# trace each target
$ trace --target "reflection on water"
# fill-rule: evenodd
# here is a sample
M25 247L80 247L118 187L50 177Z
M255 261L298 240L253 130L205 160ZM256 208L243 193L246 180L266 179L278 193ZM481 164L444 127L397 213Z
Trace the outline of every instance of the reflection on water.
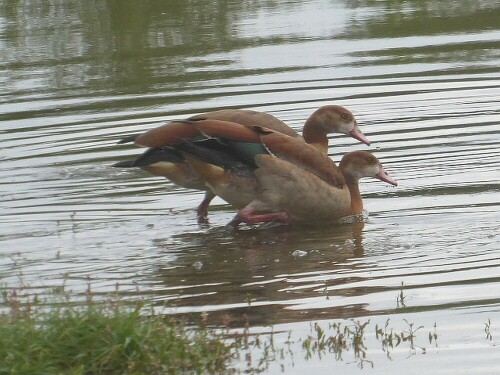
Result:
M211 319L215 322L220 322L223 316L229 308L236 321L245 315L250 317L254 323L265 324L297 320L297 313L284 307L288 305L295 305L299 298L326 293L327 285L335 279L341 283L353 279L335 276L356 268L352 262L363 255L362 222L338 227L332 234L331 229L307 231L307 238L302 231L291 231L285 227L279 227L268 229L244 231L228 234L226 230L214 229L207 233L178 235L174 237L178 240L177 248L189 248L176 262L177 268L158 269L158 277L166 288L158 292L160 303L166 300L170 301L165 311L176 313L195 311L209 311ZM325 312L301 311L301 319L321 317ZM342 308L336 308L335 317L351 317L353 312L344 312ZM214 293L214 286L206 280L217 283L223 294ZM199 249L193 252L193 243ZM176 285L174 291L167 286Z
M114 290L116 284L132 298L143 296L168 313L208 312L213 323L230 313L236 327L246 314L254 325L291 323L297 332L304 332L304 321L323 319L402 317L437 325L443 333L443 348L437 358L449 358L459 369L466 350L495 370L491 345L479 341L485 321L498 315L500 309L499 226L500 101L499 8L497 1L280 1L169 1L26 1L0 3L0 174L0 269L4 285L29 284L34 292L42 292L63 282L77 294L87 288L88 277L98 294ZM220 200L212 206L209 226L198 226L194 211L203 193L183 190L141 171L122 171L109 167L116 161L141 152L115 143L124 135L154 127L166 121L217 108L241 107L269 111L300 131L305 119L320 105L338 103L352 110L367 136L374 142L372 150L401 185L394 189L374 181L362 181L361 188L369 216L365 221L324 229L291 227L251 228L232 233L224 228L235 212ZM330 155L337 161L346 152L365 148L344 137L331 137ZM430 359L417 361L424 371L445 372L446 366ZM403 282L407 309L398 309L396 299ZM406 366L404 358L391 366ZM378 363L380 371L395 372Z

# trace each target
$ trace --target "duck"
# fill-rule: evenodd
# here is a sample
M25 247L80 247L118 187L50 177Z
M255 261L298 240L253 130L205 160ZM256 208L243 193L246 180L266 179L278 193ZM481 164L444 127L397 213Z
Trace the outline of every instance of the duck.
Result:
M195 142L186 142L183 151L185 159L191 166L205 181L212 191L235 207L240 210L228 225L236 229L240 223L254 224L273 221L285 224L300 223L330 223L343 217L361 214L364 208L359 188L359 179L366 177L372 177L397 187L397 182L387 173L379 160L369 151L354 151L344 155L338 167L332 159L312 145L302 142L296 138L261 127L256 126L247 128L235 124L235 129L239 126L240 133L233 131L230 138L225 132L226 148L213 148L211 143ZM221 129L208 123L198 124L198 129L208 139L218 139L221 135ZM253 148L245 147L242 153L241 146L249 142L255 144Z
M340 162L339 169L344 177L345 184L341 187L333 185L306 170L298 166L271 155L256 155L256 174L259 187L255 198L248 205L241 209L228 225L236 229L240 223L253 224L268 222L276 222L289 225L294 223L319 225L333 223L344 217L362 214L364 206L359 187L359 179L366 177L371 177L395 186L399 184L385 170L380 161L371 153L367 151L353 151L345 154Z
M136 146L149 148L136 159L121 161L112 166L125 168L138 167L154 175L166 177L176 185L187 188L205 191L204 197L197 209L197 218L200 223L207 221L209 205L216 195L200 174L200 162L197 163L197 172L193 167L193 163L186 162L182 149L188 145L182 140L194 140L199 141L203 136L195 125L210 123L218 129L218 135L219 139L231 137L231 131L242 132L241 127L248 128L259 126L297 139L297 141L311 145L326 155L328 151L328 142L327 133L340 133L349 135L367 145L371 144L367 137L362 133L354 116L351 111L339 105L326 105L317 109L306 121L303 128L302 136L283 122L272 115L262 112L240 109L225 109L192 116L184 120L173 121L140 134L135 134L124 138L117 143L121 144L133 142ZM235 207L239 208L243 202L249 203L248 197L243 194ZM237 184L232 194L238 195ZM254 138L253 144L253 148L257 143ZM214 169L205 164L208 170ZM241 125L235 129L234 124ZM235 199L229 199L231 204ZM247 155L247 159L254 157Z

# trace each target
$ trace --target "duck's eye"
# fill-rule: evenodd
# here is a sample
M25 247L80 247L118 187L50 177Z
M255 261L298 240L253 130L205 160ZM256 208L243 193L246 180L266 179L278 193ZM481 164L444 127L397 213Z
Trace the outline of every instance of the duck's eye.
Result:
M350 116L346 113L341 113L340 116L342 120L347 120L345 121L349 120Z
M372 157L366 157L365 160L366 164L370 164L368 165L374 164L374 158Z

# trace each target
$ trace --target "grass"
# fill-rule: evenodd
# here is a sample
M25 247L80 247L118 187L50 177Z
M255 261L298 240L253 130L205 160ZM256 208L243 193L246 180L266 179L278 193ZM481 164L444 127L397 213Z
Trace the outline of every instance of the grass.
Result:
M145 316L142 304L137 304L133 307L121 303L106 304L89 301L83 306L54 303L48 307L38 308L34 303L20 303L15 293L4 293L4 305L9 307L0 317L0 374L72 374L163 374L186 373L220 373L226 369L234 353L235 339L232 343L214 330L201 327L190 329L181 321L156 315L151 311Z

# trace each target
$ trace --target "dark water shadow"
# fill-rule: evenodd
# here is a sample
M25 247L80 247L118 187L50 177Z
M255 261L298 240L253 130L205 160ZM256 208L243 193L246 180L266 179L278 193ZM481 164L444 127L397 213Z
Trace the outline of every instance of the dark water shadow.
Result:
M362 310L362 306L344 308L334 307L307 312L290 310L285 307L294 304L295 300L322 295L334 274L336 284L352 282L352 277L340 277L336 274L356 267L356 259L364 257L363 233L364 222L338 225L332 228L304 228L281 226L269 228L253 228L235 231L220 226L199 232L179 234L168 240L162 239L154 240L155 246L168 253L176 253L177 257L164 264L158 263L153 276L157 287L155 291L157 305L165 304L169 313L188 314L209 311L212 322L220 322L229 315L238 325L250 316L253 323L264 324L315 318L352 316L354 308Z

